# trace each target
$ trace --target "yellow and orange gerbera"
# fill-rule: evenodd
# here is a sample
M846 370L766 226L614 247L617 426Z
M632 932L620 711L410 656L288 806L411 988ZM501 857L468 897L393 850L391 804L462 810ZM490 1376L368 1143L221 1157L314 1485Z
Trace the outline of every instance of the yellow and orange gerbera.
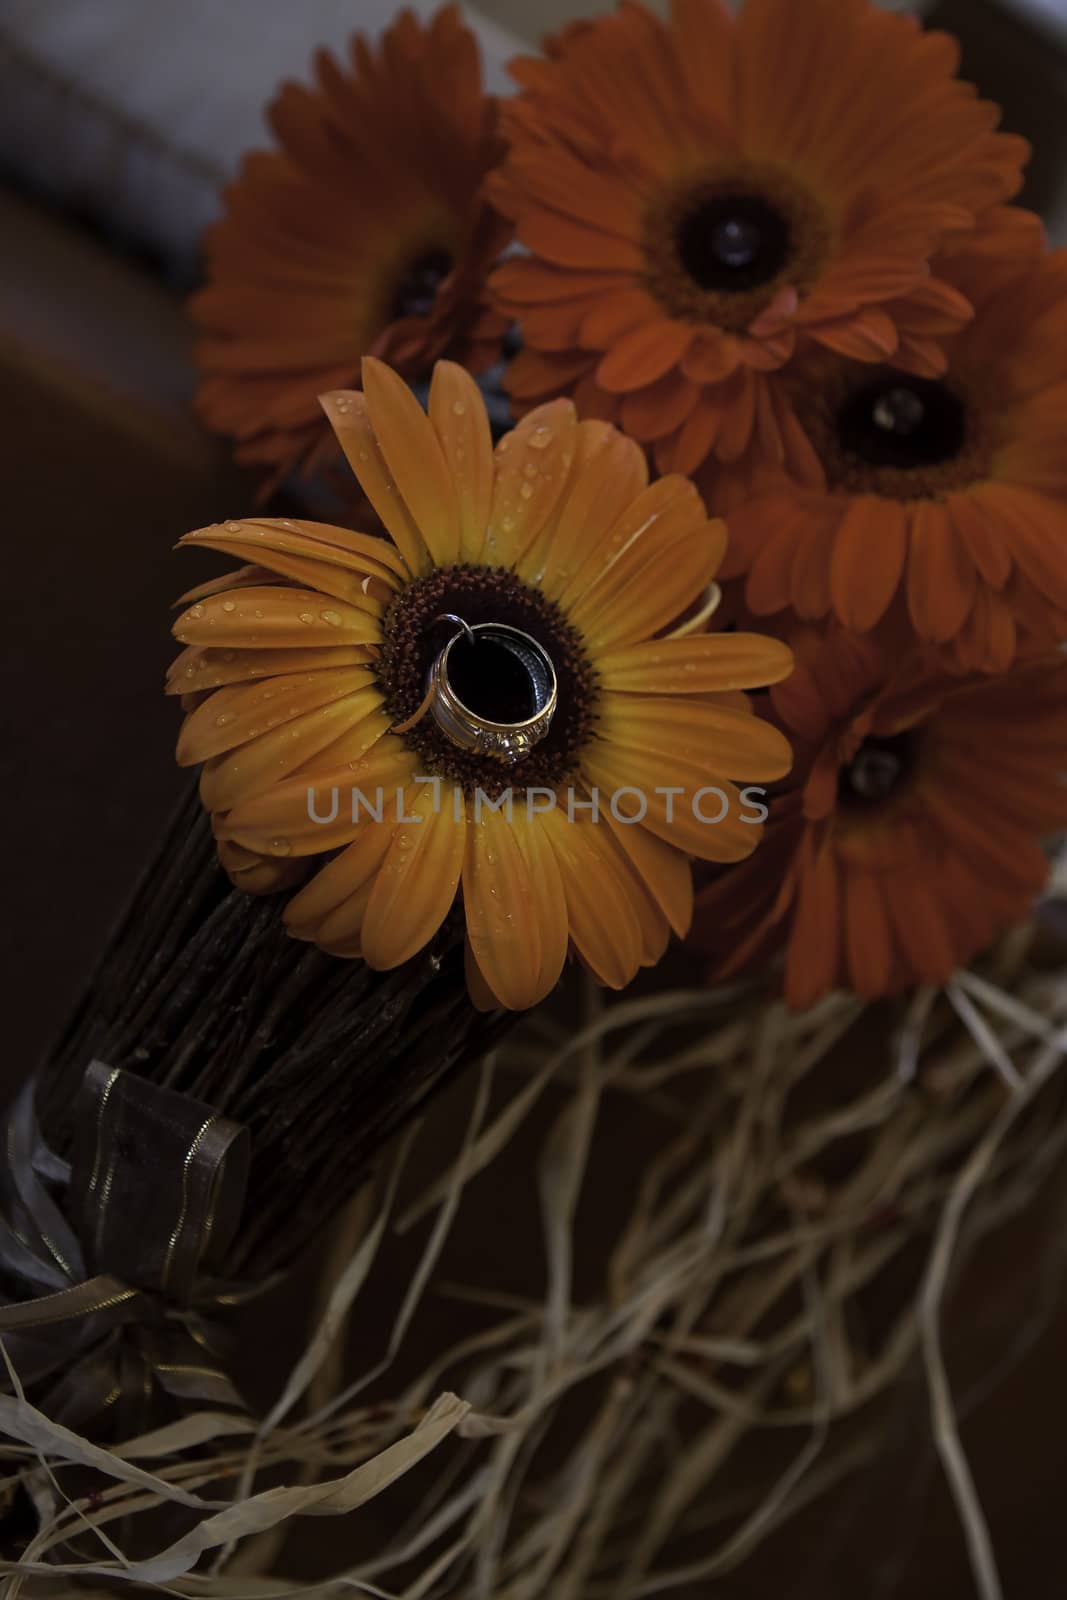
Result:
M644 452L608 424L578 421L567 399L539 408L493 449L484 403L471 376L451 362L436 366L427 415L394 371L366 360L362 391L330 394L323 403L343 450L391 540L305 522L251 518L204 529L182 542L221 550L249 563L236 577L198 590L174 627L186 649L171 671L170 689L187 697L179 760L204 764L200 790L235 882L269 891L318 866L284 913L291 931L329 951L391 969L426 946L462 897L470 988L482 1004L527 1008L552 989L571 947L604 983L620 988L688 928L692 909L691 857L721 862L747 858L759 840L758 813L737 786L778 780L791 764L788 740L752 712L743 690L783 680L792 663L786 646L758 636L701 634L726 536L688 480L673 475L650 484ZM427 691L446 644L466 652L463 701L489 723L513 721L503 663L478 631L510 628L552 664L558 698L546 736L510 762L459 745L428 710Z
M981 228L1008 257L1034 249L1032 221L1004 206L1020 187L1026 144L996 131L1000 112L955 78L959 49L951 39L860 0L748 0L736 20L721 0L675 0L669 25L638 4L566 31L550 48L550 60L523 60L513 68L522 92L502 113L511 154L487 186L529 253L504 262L492 279L498 305L520 320L525 348L509 372L509 390L520 408L561 392L573 394L581 414L612 420L653 449L660 471L694 472L704 460L803 463L808 449L777 376L803 344L935 379L945 370L941 341L969 320L967 297L931 268L939 250Z
M375 49L357 35L347 67L320 51L314 88L285 84L268 114L280 148L252 154L226 196L225 216L207 235L208 285L191 302L201 336L196 352L203 375L197 404L208 425L237 439L239 460L270 469L273 482L332 447L317 398L326 389L357 384L361 357L372 352L414 379L427 377L436 358L448 355L479 371L495 359L507 321L488 305L484 281L509 231L480 196L483 178L500 153L495 101L483 94L477 42L450 5L424 24L410 11L401 12Z
M1067 636L1067 255L1061 251L981 297L982 271L969 268L968 293L980 307L974 322L947 344L949 371L940 379L919 379L891 367L873 368L826 355L798 363L791 385L797 413L812 447L811 469L804 484L777 470L760 474L753 497L730 514L731 541L723 573L743 578L746 607L759 616L790 609L806 620L832 615L853 630L867 631L886 620L950 651L964 669L1002 671L1014 660L1022 638L1051 645Z
M1025 920L1049 874L1041 836L1067 827L1067 661L1059 654L1023 662L999 678L946 676L930 652L892 659L872 638L838 632L797 643L800 662L790 680L771 691L769 717L792 736L797 754L794 774L774 797L759 859L722 874L699 894L693 940L714 954L716 978L761 964L785 950L785 997L797 1010L808 1007L834 988L852 989L868 1000L921 983L941 984L1007 929Z

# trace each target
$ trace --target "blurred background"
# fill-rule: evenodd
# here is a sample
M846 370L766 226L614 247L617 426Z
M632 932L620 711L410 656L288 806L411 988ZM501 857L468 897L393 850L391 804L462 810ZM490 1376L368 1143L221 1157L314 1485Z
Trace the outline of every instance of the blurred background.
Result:
M383 0L0 0L0 413L4 420L0 457L7 599L3 641L7 735L1 744L6 870L4 1090L30 1069L80 989L180 789L172 754L177 720L160 695L170 600L198 574L169 552L185 529L247 511L252 491L188 414L193 378L181 298L197 276L197 241L244 149L263 141L261 108L282 76L301 76L316 45L341 46L354 27L377 31L395 9ZM900 1448L860 1484L774 1540L757 1562L723 1586L723 1594L966 1596L972 1589L960 1534L937 1473L917 1442L925 1436L922 1386L902 1397ZM1007 1595L1060 1600L1067 1581L1060 1526L1067 1461L1067 1409L1062 1400L1063 1284L1052 1281L1024 1361L968 1423L966 1437L1001 1557ZM1029 137L1037 149L1025 202L1044 213L1055 240L1067 243L1067 0L944 0L914 8L962 38L965 74L1004 106L1006 126ZM958 1312L973 1337L959 1380L979 1382L995 1357L1042 1229L1034 1218L983 1256ZM487 0L468 12L480 35L490 85L504 90L506 59L573 16L609 8L596 0ZM345 1539L333 1525L315 1541Z

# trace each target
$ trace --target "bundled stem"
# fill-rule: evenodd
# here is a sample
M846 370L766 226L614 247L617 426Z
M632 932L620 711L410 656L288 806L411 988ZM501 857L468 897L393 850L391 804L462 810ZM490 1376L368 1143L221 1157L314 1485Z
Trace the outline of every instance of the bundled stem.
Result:
M208 821L194 793L181 807L111 942L80 1006L42 1070L38 1106L47 1139L62 1152L71 1144L71 1108L86 1066L94 1057L193 1096L248 1127L252 1137L252 1163L246 1219L226 1265L230 1275L259 1279L290 1262L372 1171L386 1142L454 1071L489 1047L507 1024L507 1017L479 1015L466 997L461 922L454 916L421 955L393 972L379 973L358 962L340 960L295 942L283 928L278 897L258 899L230 888L218 865Z

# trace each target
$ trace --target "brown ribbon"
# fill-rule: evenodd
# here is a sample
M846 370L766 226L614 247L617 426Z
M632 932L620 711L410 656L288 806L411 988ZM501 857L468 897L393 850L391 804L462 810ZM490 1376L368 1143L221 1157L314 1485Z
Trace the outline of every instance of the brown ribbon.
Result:
M176 1398L240 1407L240 1397L217 1363L209 1313L249 1292L209 1276L235 1235L244 1203L249 1151L248 1132L196 1100L94 1060L86 1072L76 1111L77 1130L70 1166L47 1148L36 1122L32 1081L13 1104L5 1126L6 1164L0 1178L0 1335L23 1384L53 1379L46 1404L52 1416L69 1424L79 1422L123 1398L143 1395L156 1383Z

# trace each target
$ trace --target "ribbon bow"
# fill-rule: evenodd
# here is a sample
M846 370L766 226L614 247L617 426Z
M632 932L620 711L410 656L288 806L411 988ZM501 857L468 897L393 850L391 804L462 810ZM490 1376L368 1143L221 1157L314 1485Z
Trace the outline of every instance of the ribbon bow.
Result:
M70 1164L49 1149L37 1124L32 1080L14 1102L4 1127L6 1163L0 1175L0 1335L22 1383L56 1379L46 1399L51 1416L74 1425L124 1397L143 1396L154 1380L172 1396L240 1407L240 1396L214 1361L212 1330L203 1313L241 1298L240 1288L208 1277L236 1233L244 1203L249 1157L248 1131L191 1098L94 1060L86 1071L75 1115L76 1131Z

